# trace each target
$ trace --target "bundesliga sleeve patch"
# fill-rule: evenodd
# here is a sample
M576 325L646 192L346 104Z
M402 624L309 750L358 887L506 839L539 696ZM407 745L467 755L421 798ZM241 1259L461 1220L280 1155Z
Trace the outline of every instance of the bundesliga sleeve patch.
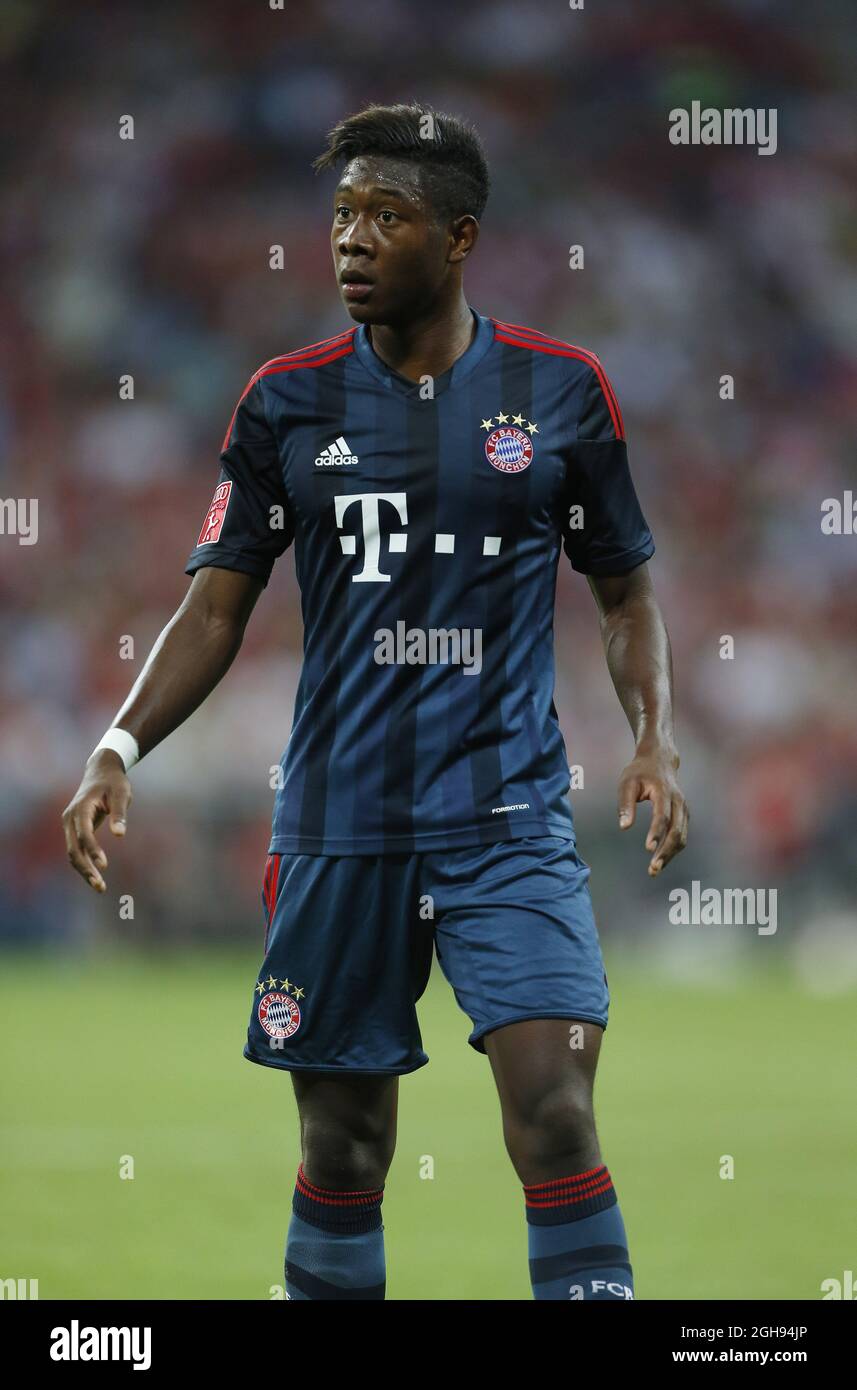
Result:
M219 540L231 496L232 480L220 483L216 488L198 539L197 545L213 543Z

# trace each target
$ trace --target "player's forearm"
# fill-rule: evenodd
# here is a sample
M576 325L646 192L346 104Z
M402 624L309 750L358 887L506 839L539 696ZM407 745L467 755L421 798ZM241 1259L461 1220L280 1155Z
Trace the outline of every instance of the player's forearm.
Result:
M651 592L627 595L626 599L601 617L601 629L607 663L613 683L632 730L638 754L658 752L671 758L678 767L673 720L673 679L671 649L668 634L658 603Z
M234 618L213 613L200 606L186 603L177 612L158 637L137 680L112 723L136 737L141 756L150 751L185 721L213 690L230 666L241 646L245 625Z

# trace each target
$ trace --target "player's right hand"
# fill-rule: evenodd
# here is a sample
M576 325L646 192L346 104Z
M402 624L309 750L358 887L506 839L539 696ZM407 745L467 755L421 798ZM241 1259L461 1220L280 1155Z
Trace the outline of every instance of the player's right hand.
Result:
M96 840L95 832L106 816L110 815L110 830L114 835L125 836L127 810L132 798L131 786L120 757L113 750L101 749L89 759L79 788L63 813L63 824L69 863L97 892L106 892L106 884L101 873L107 866L107 856Z

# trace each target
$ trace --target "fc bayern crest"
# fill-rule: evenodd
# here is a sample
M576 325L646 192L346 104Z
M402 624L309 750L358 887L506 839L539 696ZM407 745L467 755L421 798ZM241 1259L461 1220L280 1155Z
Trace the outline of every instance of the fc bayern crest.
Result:
M485 442L485 453L490 464L499 471L506 473L520 473L529 466L533 457L533 445L528 434L518 427L505 425L493 430L488 436Z
M258 1006L258 1016L261 1026L270 1037L280 1039L287 1039L296 1032L301 1022L300 1008L296 1000L286 993L280 992L269 992L260 999Z

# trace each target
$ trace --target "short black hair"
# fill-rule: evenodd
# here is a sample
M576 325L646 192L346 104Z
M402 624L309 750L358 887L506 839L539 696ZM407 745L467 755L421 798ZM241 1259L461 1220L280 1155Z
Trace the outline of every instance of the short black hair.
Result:
M421 103L388 105L372 104L340 121L328 134L326 150L312 162L317 172L365 155L385 155L411 161L421 166L431 204L438 217L445 221L469 214L478 220L482 216L490 189L488 165L480 138L474 126L459 117L436 111Z

